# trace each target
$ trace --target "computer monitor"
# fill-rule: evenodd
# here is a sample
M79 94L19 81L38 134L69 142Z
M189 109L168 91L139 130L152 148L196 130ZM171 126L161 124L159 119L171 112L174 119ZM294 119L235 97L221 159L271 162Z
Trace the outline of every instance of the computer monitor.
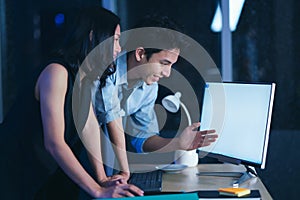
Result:
M221 161L256 167L264 169L266 164L266 159L269 137L271 119L274 96L275 88L275 83L238 83L226 82L224 83L208 82L205 86L200 119L201 125L199 130L215 129L219 136L216 142L206 147L199 148L199 157L207 156L216 158Z

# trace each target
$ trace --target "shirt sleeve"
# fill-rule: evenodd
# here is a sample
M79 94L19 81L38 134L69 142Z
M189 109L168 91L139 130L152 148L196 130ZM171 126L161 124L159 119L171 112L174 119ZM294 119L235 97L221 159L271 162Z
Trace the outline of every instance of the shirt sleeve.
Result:
M118 88L115 84L115 81L114 76L110 76L106 79L106 83L105 87L101 88L99 87L100 83L100 81L98 80L94 82L93 96L92 97L95 111L97 118L99 124L105 124L110 122L125 115L124 111L120 108L120 102L118 96Z
M148 90L143 99L143 105L134 113L129 116L126 121L127 121L126 126L126 133L129 134L130 142L131 146L136 152L140 153L144 153L143 148L144 142L150 137L155 135L159 135L159 129L156 114L154 108L155 102L157 97L157 93L158 87L154 87L150 92Z

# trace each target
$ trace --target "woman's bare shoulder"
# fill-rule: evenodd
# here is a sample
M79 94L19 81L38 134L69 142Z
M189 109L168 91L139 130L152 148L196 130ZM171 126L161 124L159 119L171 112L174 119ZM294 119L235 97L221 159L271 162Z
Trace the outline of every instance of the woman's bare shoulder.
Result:
M67 87L67 82L68 74L67 70L63 65L56 63L52 63L48 65L44 69L39 76L35 86L35 95L36 99L39 99L41 89L42 90L54 90L52 89L58 90L65 91Z

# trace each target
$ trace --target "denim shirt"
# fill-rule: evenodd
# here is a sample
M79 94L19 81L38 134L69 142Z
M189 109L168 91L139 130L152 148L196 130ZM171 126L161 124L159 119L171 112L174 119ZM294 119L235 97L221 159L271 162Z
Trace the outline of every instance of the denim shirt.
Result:
M155 101L157 97L158 89L158 84L154 83L148 86L143 80L137 82L132 88L128 88L127 75L127 56L125 54L118 58L117 63L116 72L108 77L106 80L106 85L102 89L98 89L100 84L99 80L94 82L94 91L92 97L94 101L94 107L99 125L108 123L118 118L122 117L124 130L127 135L128 142L130 146L128 148L139 153L143 153L143 145L147 138L159 134L159 130L156 115L154 109Z

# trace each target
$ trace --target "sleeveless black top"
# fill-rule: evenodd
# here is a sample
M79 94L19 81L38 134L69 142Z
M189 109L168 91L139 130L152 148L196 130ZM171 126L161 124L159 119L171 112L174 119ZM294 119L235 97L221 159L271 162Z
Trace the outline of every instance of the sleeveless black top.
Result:
M44 160L44 165L48 165L48 177L39 190L34 199L77 199L81 189L62 171L55 162L53 158L48 154L44 148L43 144L41 149L40 147L40 159ZM45 66L52 63L57 63L65 67L68 73L67 91L66 92L64 108L65 130L64 137L66 142L70 147L73 153L74 153L78 160L80 160L80 155L84 149L81 141L79 137L75 126L72 109L72 100L74 84L76 76L76 71L74 71L68 63L61 59L57 58L48 61ZM40 114L40 105L37 105L39 110ZM40 120L40 124L42 124L41 119ZM42 133L39 134L43 135Z
M68 73L67 91L66 92L64 108L65 129L65 131L64 135L66 143L72 148L76 146L77 142L80 140L78 136L74 121L72 109L72 100L74 84L76 76L76 72L72 69L68 63L61 59L57 58L49 60L46 66L52 63L57 63L65 67Z

